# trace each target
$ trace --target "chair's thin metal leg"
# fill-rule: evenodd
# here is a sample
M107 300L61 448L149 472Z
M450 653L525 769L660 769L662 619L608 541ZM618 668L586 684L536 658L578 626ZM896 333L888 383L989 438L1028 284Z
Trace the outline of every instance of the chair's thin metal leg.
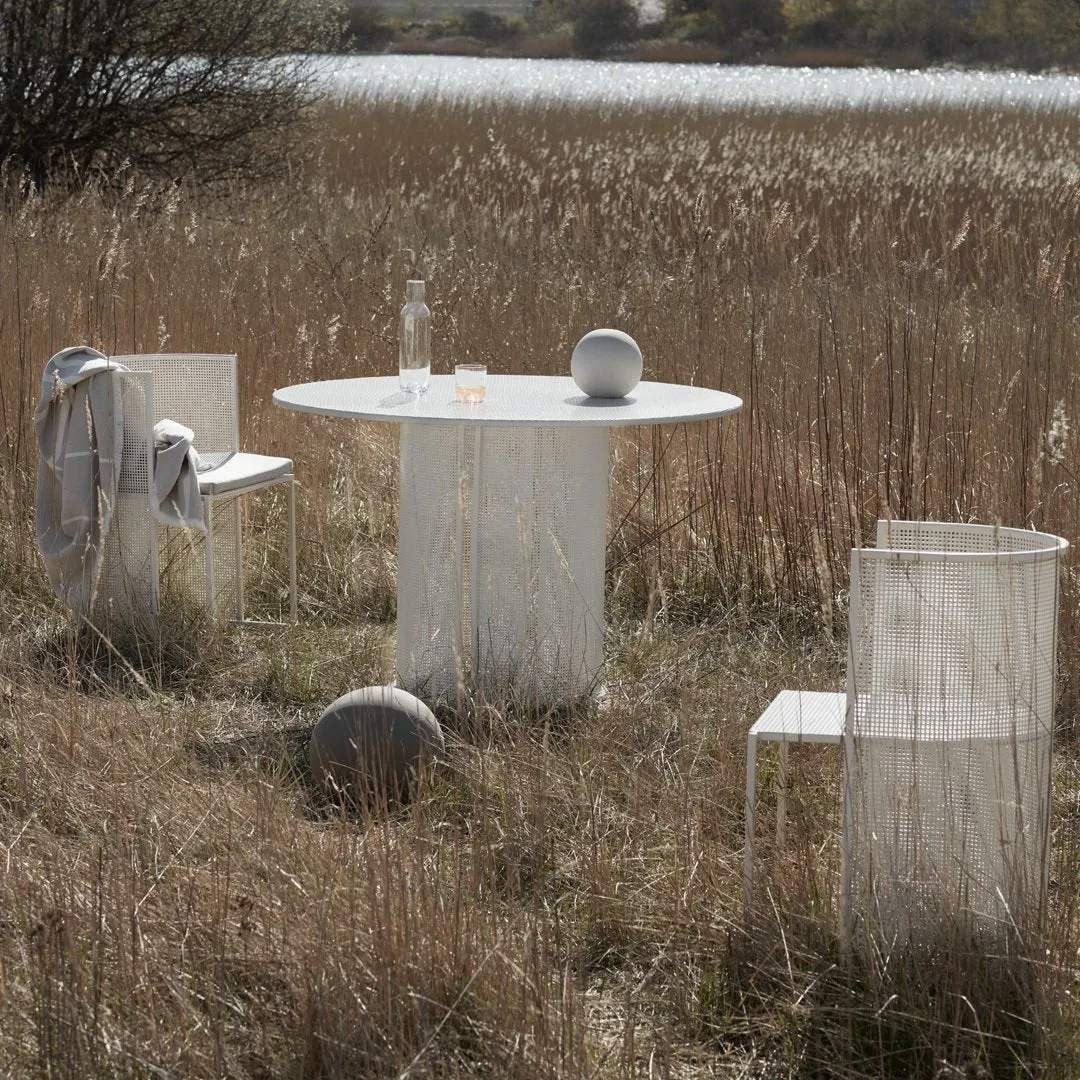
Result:
M852 893L852 873L854 814L852 803L851 778L854 758L852 736L845 733L844 743L843 786L843 824L841 852L840 913L839 944L841 953L846 956L850 953L853 926Z
M148 523L149 558L148 560L150 589L149 593L151 613L154 618L158 616L160 609L160 545L161 527L154 517L148 501L147 519Z
M747 741L747 762L744 829L745 829L743 881L744 905L744 916L749 919L752 901L754 854L753 850L756 812L756 757L758 740L756 735L750 734Z
M211 618L216 618L214 567L213 518L213 496L203 496L203 511L206 528L204 543L204 559L206 602L207 610Z
M290 477L287 496L288 500L288 529L290 588L290 622L295 625L298 621L297 606L297 576L296 531L295 479Z
M779 749L779 762L776 804L776 846L778 854L784 850L786 839L786 816L788 772L788 743L786 739L781 739Z
M234 561L237 619L238 623L243 624L245 617L244 596L243 592L244 586L242 534L242 498L238 495L233 500Z

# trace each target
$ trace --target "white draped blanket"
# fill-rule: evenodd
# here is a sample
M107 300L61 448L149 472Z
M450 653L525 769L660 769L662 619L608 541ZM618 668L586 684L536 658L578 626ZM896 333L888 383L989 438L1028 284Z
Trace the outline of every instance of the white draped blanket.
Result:
M118 386L111 376L118 367L99 351L86 347L68 347L52 357L46 367L34 420L40 454L37 481L36 516L37 540L53 590L80 616L88 613L92 605L98 569L115 502L123 443L123 427Z
M154 425L154 476L151 497L151 504L155 517L165 525L180 528L196 528L205 534L208 529L204 520L197 473L200 469L199 455L193 445L194 435L192 430L172 420L164 419Z
M86 617L92 609L103 552L118 495L124 440L120 386L112 374L127 369L91 347L79 346L60 350L46 365L34 418L39 454L35 516L38 543L53 590L75 614ZM152 512L164 525L206 531L197 475L200 464L191 429L164 419L154 427L154 474L149 494Z

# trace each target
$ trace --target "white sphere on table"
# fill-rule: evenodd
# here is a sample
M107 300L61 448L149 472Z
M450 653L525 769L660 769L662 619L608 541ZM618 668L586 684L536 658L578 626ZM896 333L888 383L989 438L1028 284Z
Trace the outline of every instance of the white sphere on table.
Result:
M601 328L586 333L576 345L571 358L571 375L578 387L589 397L620 398L630 394L641 379L643 364L641 350L631 336L617 329Z

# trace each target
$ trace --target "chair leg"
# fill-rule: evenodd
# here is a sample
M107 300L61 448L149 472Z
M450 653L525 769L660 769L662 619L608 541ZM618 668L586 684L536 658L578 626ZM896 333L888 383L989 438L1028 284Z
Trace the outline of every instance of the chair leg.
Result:
M204 542L204 561L206 600L206 605L209 616L213 619L216 615L214 569L213 512L213 499L209 496L203 496L203 512L206 531Z
M242 499L238 496L232 500L233 508L234 556L234 566L236 597L236 614L238 623L242 625L245 619L244 594L243 556L242 539Z
M289 532L288 541L289 547L290 617L291 623L295 625L298 621L297 606L297 577L296 532L295 479L290 478L288 489L288 524Z
M788 769L788 744L786 739L781 739L779 749L779 764L776 803L776 845L778 854L783 851L786 841L786 813Z
M754 856L753 848L756 819L756 757L758 740L756 735L750 733L747 742L747 763L744 830L745 829L743 881L744 903L744 915L749 918L751 910L753 882Z
M853 930L852 875L854 815L850 785L854 756L852 736L846 734L844 740L843 799L843 824L841 844L840 919L839 936L840 953L846 956L850 952Z

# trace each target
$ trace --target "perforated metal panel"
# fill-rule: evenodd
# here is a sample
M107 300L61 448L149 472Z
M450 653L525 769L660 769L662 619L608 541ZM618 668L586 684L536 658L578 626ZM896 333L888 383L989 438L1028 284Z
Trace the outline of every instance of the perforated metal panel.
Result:
M164 594L184 598L199 606L207 607L205 561L206 539L200 531L167 527L157 524L160 556L161 587ZM238 587L240 568L237 564L242 552L238 518L241 512L240 498L215 499L209 506L204 499L204 520L210 522L213 532L214 582L214 610L238 617Z
M466 656L465 599L470 516L472 440L465 447L462 431L447 427L403 428L401 434L400 467L400 499L397 571L397 670L401 685L429 701L454 700L471 667L471 656Z
M239 449L237 362L235 354L159 354L116 355L115 362L131 369L150 372L153 378L153 423L166 418L184 425L194 431L194 445L202 460L216 464ZM198 531L175 529L157 525L162 591L184 597L201 606L206 606L205 539ZM214 610L239 614L240 562L242 555L240 531L241 505L238 498L215 500L213 506ZM204 515L209 511L204 501Z
M958 552L976 553L985 552L1022 552L1041 549L1059 542L1059 538L1027 530L982 524L927 521L879 520L876 527L876 547L897 550Z
M849 901L862 929L887 939L920 937L950 922L992 931L1034 926L1041 915L1047 867L1059 563L1064 541L1046 534L990 527L891 522L878 538L907 548L858 549L852 553L848 706L845 729L846 795L846 870Z
M605 518L608 464L608 436L605 427L567 431L547 428L409 424L401 428L401 509L399 521L397 663L402 684L430 700L453 700L463 685L488 696L510 692L536 702L563 701L592 691L602 669Z
M116 504L105 545L105 553L97 595L96 616L107 627L115 618L129 625L133 620L152 617L158 610L158 588L156 527L150 512L149 493L153 449L150 439L153 409L153 390L151 377L146 372L116 371L112 376L119 381L123 424L123 442Z
M237 359L234 354L135 354L112 357L117 363L134 370L149 371L154 377L154 422L167 418L190 428L194 433L194 444L200 455L222 455L239 450Z

